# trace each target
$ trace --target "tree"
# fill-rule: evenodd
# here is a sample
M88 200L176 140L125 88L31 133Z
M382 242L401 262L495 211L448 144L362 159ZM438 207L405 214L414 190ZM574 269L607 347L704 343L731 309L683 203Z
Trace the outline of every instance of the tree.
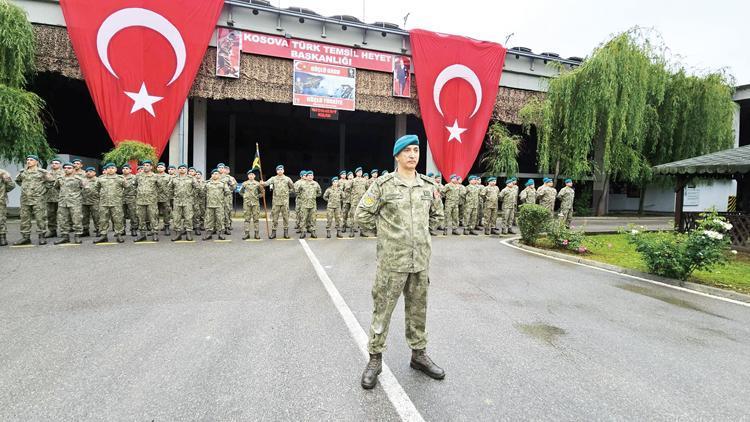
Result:
M536 125L538 134L538 163L540 171L549 172L554 164L556 173L563 173L574 178L594 174L594 200L598 216L605 213L610 180L644 184L651 178L650 168L654 165L693 155L696 151L711 152L731 145L732 117L731 80L720 73L711 73L704 76L687 76L682 66L669 64L660 43L655 43L637 27L615 37L598 47L582 65L550 80L548 93L543 101L529 102L519 113L526 125Z
M139 161L150 160L154 163L157 159L156 149L151 145L139 141L129 140L124 140L111 150L103 155L103 163L113 163L119 167L131 161Z
M0 159L15 162L23 162L28 154L37 154L42 160L49 161L56 153L47 143L44 125L41 115L45 102L37 95L24 89L30 77L34 75L35 43L33 30L23 10L5 0L0 0Z
M499 122L495 122L488 129L486 142L487 148L481 159L481 163L485 165L486 170L491 174L497 175L504 173L509 176L514 175L518 172L518 164L517 159L519 151L520 142L522 141L521 137L517 135L511 135L507 128Z

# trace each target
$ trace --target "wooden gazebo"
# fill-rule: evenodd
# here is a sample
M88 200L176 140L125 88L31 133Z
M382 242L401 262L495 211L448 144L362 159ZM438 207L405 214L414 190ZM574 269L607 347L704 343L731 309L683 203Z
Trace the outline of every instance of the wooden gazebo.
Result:
M675 176L677 181L675 192L675 227L682 231L694 228L700 212L683 212L683 200L685 187L689 180L695 178L711 178L734 179L739 181L747 180L750 173L750 145L749 145L673 162L659 165L653 168L654 174L659 175ZM733 226L730 235L733 247L741 249L750 250L750 215L746 212L721 212Z

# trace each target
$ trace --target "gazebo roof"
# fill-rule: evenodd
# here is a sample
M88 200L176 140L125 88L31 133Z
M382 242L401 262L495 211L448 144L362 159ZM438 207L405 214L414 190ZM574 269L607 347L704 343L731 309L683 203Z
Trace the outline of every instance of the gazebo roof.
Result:
M659 165L652 168L655 174L670 175L676 175L680 174L689 175L739 174L750 173L750 145L724 150L696 157Z

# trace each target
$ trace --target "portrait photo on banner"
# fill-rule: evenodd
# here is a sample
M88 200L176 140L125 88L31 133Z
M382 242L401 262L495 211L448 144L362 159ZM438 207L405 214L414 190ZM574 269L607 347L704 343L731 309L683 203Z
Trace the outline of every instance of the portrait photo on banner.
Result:
M218 28L217 39L217 49L216 76L222 77L239 78L240 74L240 68L242 45L242 31L224 28Z
M411 61L410 57L404 56L393 56L393 96L400 97L410 97L411 73Z

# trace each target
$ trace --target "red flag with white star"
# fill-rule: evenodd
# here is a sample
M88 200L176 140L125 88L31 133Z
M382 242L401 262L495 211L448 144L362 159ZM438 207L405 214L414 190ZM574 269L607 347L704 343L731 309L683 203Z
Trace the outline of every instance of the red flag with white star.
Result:
M506 49L498 43L474 40L470 38L415 29L410 31L410 37L420 109L431 152L436 165L445 178L454 173L464 178L470 170L481 147L495 103L506 53Z
M160 157L174 128L216 25L224 0L60 0L70 38L91 96L101 119L115 145L124 140L138 140L154 146Z

